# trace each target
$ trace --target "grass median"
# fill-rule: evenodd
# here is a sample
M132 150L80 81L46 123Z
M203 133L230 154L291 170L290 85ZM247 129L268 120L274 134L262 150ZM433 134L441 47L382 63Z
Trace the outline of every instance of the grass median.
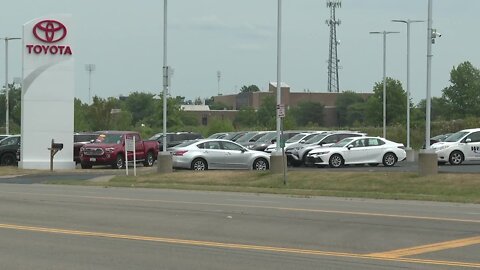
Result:
M443 173L431 176L422 177L415 173L391 172L326 172L319 171L294 171L288 172L286 186L283 182L283 175L266 172L248 171L181 171L165 174L149 173L136 176L116 176L106 181L49 181L49 183L60 184L95 185L110 187L156 188L194 190L241 192L283 194L298 196L330 196L387 199L418 200L472 203L480 203L480 176L476 174L449 174Z

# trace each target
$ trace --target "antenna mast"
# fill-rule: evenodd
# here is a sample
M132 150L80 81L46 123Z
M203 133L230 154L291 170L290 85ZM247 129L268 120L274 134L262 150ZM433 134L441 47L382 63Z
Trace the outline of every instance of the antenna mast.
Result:
M328 65L328 92L339 92L339 83L338 68L339 70L338 63L339 61L337 53L337 46L339 42L336 37L336 26L340 25L341 21L336 19L335 14L336 8L341 8L341 0L327 0L327 7L330 8L330 19L326 20L326 24L330 27L329 54Z

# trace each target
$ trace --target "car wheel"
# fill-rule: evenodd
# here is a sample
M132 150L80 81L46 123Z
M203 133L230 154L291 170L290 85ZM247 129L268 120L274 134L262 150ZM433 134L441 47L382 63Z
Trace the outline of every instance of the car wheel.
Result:
M339 168L343 166L344 165L344 161L341 155L337 154L335 154L331 156L329 160L329 164L331 168Z
M383 156L383 160L382 161L384 166L389 167L394 166L396 164L397 160L397 158L395 154L391 153L387 153Z
M145 167L149 167L153 166L154 162L154 157L153 152L149 151L151 152L148 152L145 160L143 164Z
M10 153L6 153L1 157L0 162L0 164L3 166L12 166L16 164L16 158L14 154Z
M125 164L123 156L120 154L121 155L117 155L116 160L116 161L113 165L112 163L112 168L116 169L120 169L124 168Z
M375 167L379 165L378 163L369 163L368 165L372 167Z
M91 164L81 163L81 168L84 169L91 169L92 167L92 165Z
M259 158L255 160L253 164L253 170L265 170L269 169L269 165L267 160L263 158Z
M450 154L449 159L449 163L452 165L460 165L464 160L464 156L462 152L458 151L454 151Z
M191 168L193 170L207 170L208 168L207 162L203 159L201 158L197 158L192 161Z

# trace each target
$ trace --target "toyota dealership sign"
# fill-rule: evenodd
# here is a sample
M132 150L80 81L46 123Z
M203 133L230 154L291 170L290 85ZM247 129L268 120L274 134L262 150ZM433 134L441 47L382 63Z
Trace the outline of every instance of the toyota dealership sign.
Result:
M50 169L50 153L49 148L53 140L64 145L63 150L57 153L54 160L54 169L71 169L75 167L73 160L74 105L74 57L75 47L72 37L72 19L70 15L58 15L35 19L23 25L23 75L22 94L21 159L19 166L23 168L34 169Z
M35 24L32 30L33 36L42 44L26 44L28 54L45 54L58 55L72 55L72 48L68 45L56 45L67 36L68 31L66 26L62 23L58 21L49 19L47 20L43 20Z

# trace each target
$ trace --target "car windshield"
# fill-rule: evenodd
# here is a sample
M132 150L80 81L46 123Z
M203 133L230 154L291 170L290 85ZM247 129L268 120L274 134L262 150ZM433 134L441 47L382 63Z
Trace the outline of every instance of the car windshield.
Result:
M271 132L264 134L264 136L263 136L257 140L257 142L261 142L263 143L267 142L270 143L276 136L276 132Z
M292 143L297 142L304 138L306 135L301 133L299 134L297 134L286 141L286 143Z
M114 144L120 144L122 140L122 134L100 134L95 141L95 143L99 143Z
M314 136L309 138L309 139L305 141L305 144L314 144L319 142L328 134L315 134Z
M175 148L179 148L183 147L188 146L198 141L199 140L187 140L189 141L185 141L175 146Z
M346 138L330 146L331 147L343 147L345 146L354 140L353 138Z
M158 139L163 138L163 134L161 132L160 134L156 134L149 138L149 140L160 140Z
M456 142L463 138L466 134L468 134L469 133L464 131L461 131L457 132L451 135L443 141L446 142Z
M238 139L235 141L239 143L246 142L247 142L253 137L257 134L259 133L257 132L249 132L245 134Z

